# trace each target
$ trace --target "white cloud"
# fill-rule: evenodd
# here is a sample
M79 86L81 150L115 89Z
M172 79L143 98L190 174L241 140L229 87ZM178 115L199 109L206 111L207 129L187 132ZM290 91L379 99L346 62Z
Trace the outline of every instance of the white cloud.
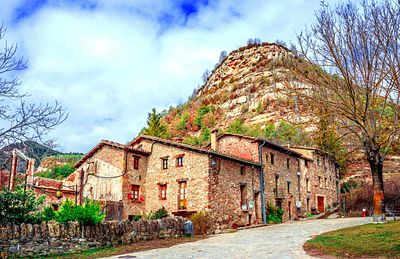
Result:
M109 139L124 143L132 139L145 124L147 113L153 106L160 110L187 98L195 87L201 83L200 77L206 68L212 68L217 61L221 50L230 51L245 44L248 38L260 38L264 41L274 41L278 38L288 42L295 41L295 30L299 31L314 19L313 12L318 6L318 1L254 1L221 1L199 9L197 14L189 17L184 26L185 15L170 1L129 1L98 1L95 9L85 9L59 1L46 5L16 23L12 23L15 10L23 1L0 1L0 13L9 29L7 37L20 43L20 53L29 58L29 67L21 76L24 91L32 93L31 99L35 101L49 101L58 100L68 109L69 117L67 121L52 132L52 136L57 136L63 151L77 151L86 152L101 139ZM172 24L159 24L161 14L167 14L174 18Z

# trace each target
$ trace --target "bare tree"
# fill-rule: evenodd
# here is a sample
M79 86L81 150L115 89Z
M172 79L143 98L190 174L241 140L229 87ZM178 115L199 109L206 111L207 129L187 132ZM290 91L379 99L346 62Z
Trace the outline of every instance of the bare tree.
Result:
M57 102L52 105L48 103L44 104L34 104L26 102L26 98L30 95L26 93L21 93L20 88L21 82L17 76L15 76L18 72L26 68L26 61L21 57L17 57L17 44L9 44L4 38L6 32L6 28L2 23L0 26L0 43L3 47L0 51L0 147L13 143L20 142L24 142L28 140L36 141L49 146L53 145L53 140L49 140L44 138L54 127L60 124L66 119L67 115L64 108Z
M386 155L394 141L398 141L400 133L400 51L400 1L383 1L364 0L359 7L350 1L338 5L333 8L323 2L320 9L316 14L316 22L307 30L298 35L299 49L296 53L294 64L298 76L310 83L310 88L307 95L317 107L322 107L339 121L339 125L346 130L341 134L349 134L354 137L355 143L364 151L366 159L370 166L373 182L374 200L374 222L385 222L385 208L383 178L383 163Z

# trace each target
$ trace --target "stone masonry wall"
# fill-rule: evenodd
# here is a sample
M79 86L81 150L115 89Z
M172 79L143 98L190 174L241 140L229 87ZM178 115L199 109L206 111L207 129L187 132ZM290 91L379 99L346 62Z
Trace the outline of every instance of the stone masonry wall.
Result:
M152 212L164 207L170 215L173 212L178 212L178 203L179 181L187 181L186 191L187 207L186 211L193 212L203 210L208 207L208 171L209 159L207 155L180 148L178 148L167 145L157 143L152 146L152 154L149 158L145 187L146 193L146 213ZM159 188L160 184L166 184L166 199L161 199L159 195ZM168 169L162 169L162 158L168 158ZM183 156L183 166L177 166L176 161L178 156ZM145 140L141 142L145 148L147 140Z
M184 220L181 218L165 218L157 220L139 220L138 222L122 221L117 221L107 222L94 226L82 226L75 222L71 222L67 224L63 224L53 221L46 223L31 225L32 224L10 225L0 226L0 258L15 257L40 257L52 254L59 254L70 253L99 247L110 246L114 246L122 244L129 244L144 240L171 238L175 238L183 235L184 225Z
M298 164L299 162L299 158L293 156L267 147L263 147L263 156L265 187L266 202L279 205L280 203L284 213L283 216L283 221L293 220L298 217L296 205L296 200L298 200L298 178L297 173L299 170ZM287 166L287 159L289 159L289 169ZM272 164L271 155L273 155L273 162Z
M257 168L237 162L216 158L211 158L211 163L217 163L217 170L210 170L210 210L216 232L223 229L239 226L258 224L262 223L260 204L259 168ZM241 188L243 192L244 204L254 203L252 207L248 207L242 208Z
M146 173L148 165L148 157L136 154L137 153L128 152L127 157L127 163L126 167L127 173L123 177L123 182L122 189L123 199L122 199L124 206L123 217L127 219L129 215L143 215L146 213L145 210L146 199L136 201L128 199L128 195L131 191L130 186L133 185L140 185L139 196L146 197L146 190L144 187L146 180ZM134 157L139 157L138 169L134 169Z
M123 174L124 166L124 150L108 146L103 146L103 147L78 168L77 171L84 170L85 176L83 191L83 197L87 197L91 199L100 200L112 200L117 201L122 200L123 196L122 191L122 184L123 182L121 177L114 177Z

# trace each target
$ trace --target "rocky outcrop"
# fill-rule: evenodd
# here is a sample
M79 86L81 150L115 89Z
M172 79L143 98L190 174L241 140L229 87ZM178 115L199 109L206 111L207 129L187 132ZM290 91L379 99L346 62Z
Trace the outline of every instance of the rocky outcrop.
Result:
M224 129L225 124L238 117L245 119L247 123L254 124L263 124L266 122L278 122L282 119L288 121L305 123L311 121L312 117L305 108L298 103L296 108L294 103L298 101L283 94L288 84L295 84L300 85L304 83L290 80L291 71L286 64L287 57L292 54L286 49L280 45L264 43L259 45L245 47L232 52L219 64L208 79L205 85L198 90L194 100L203 103L209 103L221 109L225 116L225 120L218 126Z
M53 254L62 254L75 252L103 246L114 246L122 244L129 244L140 241L162 238L177 238L183 234L184 226L184 220L181 218L165 218L157 220L139 220L138 222L122 221L112 221L93 226L84 226L80 225L76 222L71 222L64 224L53 221L47 223L37 224L27 224L15 225L9 224L4 226L0 226L0 258L17 257L40 257Z

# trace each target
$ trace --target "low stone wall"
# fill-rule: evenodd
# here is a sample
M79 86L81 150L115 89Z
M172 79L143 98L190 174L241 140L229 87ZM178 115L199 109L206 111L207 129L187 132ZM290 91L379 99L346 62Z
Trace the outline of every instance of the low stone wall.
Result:
M122 221L113 221L107 222L94 226L82 226L75 222L71 222L64 224L53 221L46 223L32 225L28 224L15 225L9 224L4 226L0 226L0 246L1 258L14 257L41 256L53 254L57 254L70 253L85 250L92 248L107 246L114 246L122 244L130 244L139 241L155 239L174 238L183 235L184 227L184 220L181 218L165 218L157 220L139 220L138 222Z

